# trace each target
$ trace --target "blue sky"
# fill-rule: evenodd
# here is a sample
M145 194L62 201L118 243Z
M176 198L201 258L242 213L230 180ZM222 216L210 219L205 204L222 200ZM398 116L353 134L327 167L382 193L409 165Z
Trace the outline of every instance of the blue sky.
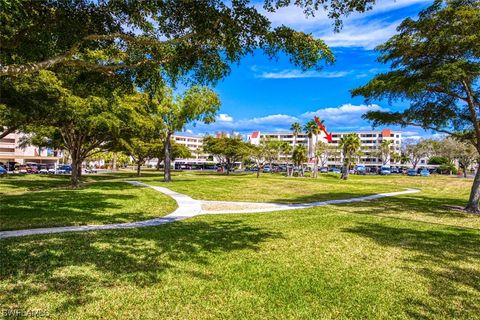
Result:
M399 102L389 105L387 101L373 101L371 105L365 105L363 97L351 98L350 90L368 82L376 73L388 70L388 66L376 62L377 54L372 48L382 43L395 33L395 29L404 18L416 16L419 11L431 4L434 0L378 0L373 10L362 14L353 14L344 19L344 26L339 33L333 33L332 22L323 13L319 13L314 17L306 18L301 10L295 7L284 8L272 14L267 14L274 25L284 24L298 30L310 33L326 42L334 52L336 60L335 64L326 66L320 71L311 70L303 72L289 63L288 59L282 56L277 60L270 60L259 51L253 55L245 57L238 65L233 65L231 74L217 84L214 88L220 96L222 104L216 123L208 125L199 124L187 126L187 132L195 134L215 133L219 131L236 132L247 134L254 130L269 131L288 131L292 122L297 121L303 124L317 115L324 120L329 131L371 130L371 124L361 119L361 115L369 110L401 110L408 106L408 102ZM416 137L428 134L417 128L404 128L405 136Z

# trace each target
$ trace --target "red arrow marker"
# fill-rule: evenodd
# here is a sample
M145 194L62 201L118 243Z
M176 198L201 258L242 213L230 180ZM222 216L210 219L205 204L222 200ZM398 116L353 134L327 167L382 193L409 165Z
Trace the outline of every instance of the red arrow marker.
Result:
M327 133L325 130L327 142L328 140L331 144L333 142L332 135L332 133Z
M325 133L327 141L331 142L329 143L333 142L332 138L332 134L327 132L326 127L321 123L320 119L316 116L314 116L314 119L320 129Z
M320 119L316 116L314 116L314 119L317 124L317 125L320 129L324 131L326 130L324 125L321 123Z

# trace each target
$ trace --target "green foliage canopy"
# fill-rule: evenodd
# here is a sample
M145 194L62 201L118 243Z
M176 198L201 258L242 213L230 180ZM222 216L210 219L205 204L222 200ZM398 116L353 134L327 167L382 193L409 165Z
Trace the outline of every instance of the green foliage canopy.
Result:
M173 79L188 77L198 81L215 81L229 73L231 63L239 62L241 57L259 48L271 58L282 52L289 56L292 62L304 69L319 67L320 60L333 61L332 53L323 41L316 39L311 35L296 31L284 25L273 27L267 16L261 12L260 7L248 1L237 1L225 2L216 0L198 1L179 1L173 0L153 1L101 0L56 1L52 0L5 0L0 4L0 18L2 22L0 29L0 76L17 75L62 65L80 68L89 68L104 72L128 71L133 73L159 66L163 74ZM369 9L374 0L339 0L293 1L266 0L264 6L270 12L291 4L303 8L307 15L312 15L318 10L325 9L339 28L341 16L354 12L362 12Z

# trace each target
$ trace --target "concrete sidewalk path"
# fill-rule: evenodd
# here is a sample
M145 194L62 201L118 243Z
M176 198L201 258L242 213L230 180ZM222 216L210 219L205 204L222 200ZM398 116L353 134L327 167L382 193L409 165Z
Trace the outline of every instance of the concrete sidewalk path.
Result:
M178 203L178 208L173 212L163 217L142 221L135 222L100 225L70 226L64 227L42 228L5 231L0 231L0 239L25 236L69 232L79 232L99 230L123 229L156 226L181 220L204 214L222 214L253 213L268 212L309 208L335 204L349 203L354 202L371 200L419 192L421 190L413 189L408 189L404 191L378 194L347 199L331 200L300 204L259 203L251 202L206 201L195 200L186 195L175 192L165 187L151 186L141 182L135 181L126 181L126 182L139 187L148 187L160 192L173 198Z

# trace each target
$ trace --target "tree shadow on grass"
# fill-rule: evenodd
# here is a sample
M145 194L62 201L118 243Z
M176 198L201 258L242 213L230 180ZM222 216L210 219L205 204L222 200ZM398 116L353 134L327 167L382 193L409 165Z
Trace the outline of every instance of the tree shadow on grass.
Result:
M199 222L179 223L149 228L84 233L80 234L60 234L41 237L33 237L18 239L4 239L0 248L0 260L2 264L0 271L0 279L6 283L3 287L5 291L0 296L0 306L6 307L21 306L30 299L43 294L59 294L66 298L65 302L56 307L55 314L61 313L69 309L74 309L92 301L94 291L117 286L130 286L145 287L155 285L161 282L162 275L169 269L179 273L186 272L191 276L207 281L211 276L198 271L183 270L181 263L191 264L210 265L210 254L246 250L257 250L262 243L275 238L282 238L282 234L250 226L239 221L225 222Z
M480 241L480 232L458 228L448 228L439 230L411 228L375 223L360 223L356 226L344 229L343 231L371 239L382 246L400 248L411 252L412 254L405 258L403 266L408 272L415 272L425 278L429 284L428 293L433 300L426 301L413 297L404 300L407 316L418 319L447 318L467 318L474 314L480 314L480 252L478 248Z
M365 192L359 189L358 192L330 192L326 191L324 192L311 194L297 195L292 198L282 198L274 199L268 202L279 203L288 203L299 204L317 202L321 201L334 200L339 200L356 198L365 196L372 195L372 193Z
M418 213L424 215L440 217L447 216L458 218L471 218L471 216L461 212L450 210L445 207L446 205L465 206L467 201L458 198L436 197L429 197L419 193L409 195L390 197L368 201L362 201L351 204L346 204L349 208L349 212L360 214L377 215L396 215L400 213L410 214L411 213Z
M5 186L9 189L1 192L0 190L0 194L11 192L15 192L21 190L35 190L51 188L58 187L67 187L69 184L69 177L61 175L42 175L38 176L24 175L11 175L1 176L0 174L0 184Z
M4 195L0 204L0 215L1 221L0 230L7 230L74 225L82 225L92 223L101 224L144 220L152 218L151 214L141 212L136 208L129 207L127 203L131 204L137 196L123 191L140 188L123 182L111 182L107 183L97 182L91 189L87 188L82 190L60 189L38 192ZM125 207L122 211L109 214L108 211L121 209ZM117 191L117 193L111 193L107 191Z
M4 177L0 176L0 185L6 186L8 189L0 192L0 194L6 194L25 190L30 191L41 191L54 188L61 188L70 189L70 175L52 175L30 174L28 175L8 175ZM81 182L80 189L87 186L94 182L101 182L107 180L122 180L134 177L136 176L133 174L117 174L114 173L110 174L99 174L85 175L81 177Z

